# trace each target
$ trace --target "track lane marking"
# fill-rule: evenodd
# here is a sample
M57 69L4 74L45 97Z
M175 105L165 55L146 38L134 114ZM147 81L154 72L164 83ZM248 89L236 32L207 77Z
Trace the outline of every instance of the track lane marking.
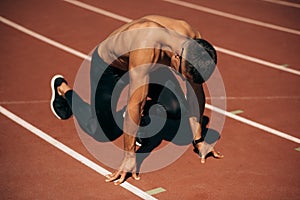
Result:
M215 96L211 97L206 97L206 100L247 100L300 100L300 96ZM0 101L0 105L9 105L28 104L38 104L49 103L50 101L51 100L47 100L43 99L45 100L14 100Z
M166 191L167 190L161 187L157 187L159 188L155 188L151 190L147 191L146 192L150 195L155 195Z
M206 97L207 100L225 100L223 99L230 100L300 100L300 96L216 96L212 97Z
M250 56L240 53L230 50L215 46L215 48L216 50L225 54L245 60L262 65L275 69L287 72L293 74L300 76L300 71L291 68L287 68L281 65L277 64L264 60Z
M300 35L300 31L298 30L293 29L268 23L240 16L232 14L217 10L206 7L191 3L177 0L161 0L163 1L178 5L189 8L216 15L243 22L271 29L284 32L293 34L298 35Z
M40 138L47 142L68 155L85 165L91 169L104 176L105 176L112 173L100 166L95 163L77 152L47 134L21 118L0 105L0 113L16 123L29 131ZM153 197L144 191L134 186L127 182L123 182L120 186L131 192L136 195L143 199L148 200L155 200L157 199Z
M237 115L243 113L244 111L239 109L237 110L230 111L230 113Z
M261 0L263 1L276 4L287 6L296 8L300 8L300 4L290 2L278 0Z
M283 67L282 65L277 64L247 55L241 53L226 49L221 47L215 46L215 49L218 51L231 56L246 60L252 62L260 64L268 67L287 72L292 74L299 75L300 75L300 71L299 71L295 69ZM102 15L113 18L126 23L127 23L133 20L105 10L97 8L97 7L75 0L62 0L66 2L74 5Z
M243 123L256 128L260 129L264 131L280 137L296 143L300 144L300 139L296 137L290 135L275 129L269 127L253 121L245 118L223 110L217 107L207 104L205 104L205 107L220 114L224 115L228 117L236 120Z
M261 124L242 117L233 115L233 114L229 112L213 106L208 104L205 104L206 108L224 115L231 118L257 128L286 139L297 143L300 143L300 139L297 138L285 133L271 128ZM15 28L20 31L38 39L67 52L78 57L83 58L89 58L90 60L90 57L80 52L57 42L39 34L32 31L15 23L0 16L0 21L11 27Z
M101 9L97 7L78 1L68 0L62 0L64 1L72 4L90 11L107 16L109 16L111 18L124 22L128 23L132 21L133 20L126 17L119 15L116 14L103 9Z
M37 39L60 49L64 51L74 55L80 58L85 59L90 59L87 55L79 51L55 41L49 38L35 32L20 25L5 18L1 16L0 17L0 21L5 24L22 32L28 35Z
M50 100L28 100L26 101L0 101L0 105L11 105L26 104L37 104L46 103L50 103Z

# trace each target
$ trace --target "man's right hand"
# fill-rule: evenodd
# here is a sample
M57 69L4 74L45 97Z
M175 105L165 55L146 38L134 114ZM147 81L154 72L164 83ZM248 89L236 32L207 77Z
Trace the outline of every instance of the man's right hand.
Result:
M136 157L135 152L134 154L126 155L119 169L113 173L106 176L106 182L111 182L117 180L114 184L116 185L120 185L125 180L127 173L131 173L133 178L136 180L140 180L140 177L137 175L136 170ZM116 179L120 178L119 179L119 180Z

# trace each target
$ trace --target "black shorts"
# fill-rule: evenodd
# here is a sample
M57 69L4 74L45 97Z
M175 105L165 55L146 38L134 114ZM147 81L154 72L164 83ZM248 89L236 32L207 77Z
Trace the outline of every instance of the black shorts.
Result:
M116 102L113 106L113 100L112 95L118 81L126 72L111 66L103 61L103 60L97 53L98 47L94 52L92 56L91 67L90 71L91 93L91 105L92 113L97 116L98 121L102 129L106 135L110 135L112 131L115 134L122 132L122 127L120 127L123 123L123 116L122 118L123 113L121 111L117 112L116 107ZM124 84L118 84L119 88L124 87ZM115 122L119 120L119 123Z

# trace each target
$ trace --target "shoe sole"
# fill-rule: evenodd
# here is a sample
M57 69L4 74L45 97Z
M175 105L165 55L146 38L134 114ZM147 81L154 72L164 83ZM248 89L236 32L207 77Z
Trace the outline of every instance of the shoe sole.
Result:
M50 106L51 110L56 117L61 120L61 119L56 113L54 109L53 104L55 97L55 91L56 93L54 86L55 80L58 78L65 78L61 75L56 75L52 77L51 82L52 98L51 96Z

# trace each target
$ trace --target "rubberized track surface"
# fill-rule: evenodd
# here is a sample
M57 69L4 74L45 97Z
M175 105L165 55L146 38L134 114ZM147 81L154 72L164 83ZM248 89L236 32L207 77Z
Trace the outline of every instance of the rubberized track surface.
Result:
M28 0L20 1L2 0L0 4L1 18L0 29L1 33L0 114L1 174L1 199L140 199L138 195L152 198L144 192L161 187L167 191L152 195L158 199L300 199L300 152L295 149L300 147L299 137L300 111L300 62L299 58L300 46L299 0L283 5L281 1L246 0L206 1L164 1L160 0L146 1L131 0L127 1L112 0L108 1L85 0L80 1L99 9L88 10L66 1L54 0L50 1ZM137 18L149 14L157 14L186 20L200 31L202 35L218 47L219 67L225 85L227 96L227 111L243 110L238 119L227 117L220 142L216 146L225 156L224 160L207 159L206 165L201 165L199 160L190 147L181 158L166 168L150 173L142 174L140 182L129 179L121 188L105 182L97 167L93 170L82 163L88 159L103 168L107 168L89 154L81 142L75 129L73 120L59 121L52 114L49 108L50 93L49 82L54 73L64 74L72 84L83 58L66 49L53 46L53 41L77 51L87 54L112 31L128 20ZM32 133L45 133L68 147L85 157L77 160ZM257 123L251 125L244 123L240 118L250 120ZM97 12L100 8L111 13L106 16ZM132 193L132 184L141 190ZM257 124L263 125L269 129L260 130ZM270 133L275 131L280 132L279 136ZM209 116L211 112L208 108L205 114ZM16 123L21 123L26 129Z

